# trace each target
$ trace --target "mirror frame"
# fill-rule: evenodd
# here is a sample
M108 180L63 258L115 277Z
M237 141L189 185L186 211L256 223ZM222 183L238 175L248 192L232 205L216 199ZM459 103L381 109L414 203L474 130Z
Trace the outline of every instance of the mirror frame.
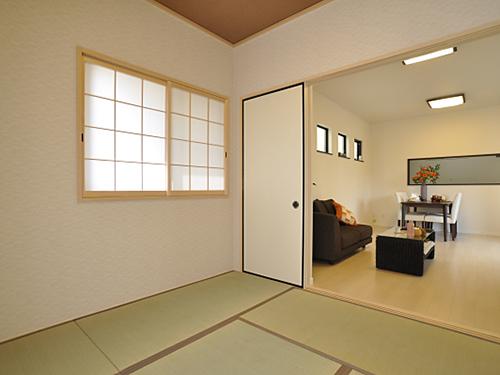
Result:
M500 153L492 153L488 154L484 154L464 155L453 156L433 157L417 158L413 158L407 159L407 186L417 186L421 184L411 182L410 171L410 162L420 160L436 160L456 158L467 158L478 157L493 156L500 157ZM500 182L494 183L493 182L489 183L440 183L436 182L428 185L441 186L467 186L496 185L500 185Z

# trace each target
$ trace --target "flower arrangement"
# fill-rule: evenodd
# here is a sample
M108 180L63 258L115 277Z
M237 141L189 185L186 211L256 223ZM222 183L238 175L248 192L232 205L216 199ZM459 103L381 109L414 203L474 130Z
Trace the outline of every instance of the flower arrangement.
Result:
M414 183L423 184L432 183L432 184L436 183L437 179L439 178L439 174L440 164L436 164L435 166L427 165L429 166L422 166L418 172L412 177L412 179Z

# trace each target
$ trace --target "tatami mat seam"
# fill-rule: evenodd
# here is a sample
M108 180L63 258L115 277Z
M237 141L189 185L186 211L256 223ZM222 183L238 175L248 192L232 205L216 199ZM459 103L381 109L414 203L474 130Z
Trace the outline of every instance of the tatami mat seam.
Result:
M430 319L423 320L417 316L414 316L410 314L403 314L399 311L388 308L389 309L382 309L376 306L372 306L369 302L350 300L320 292L320 291L308 289L301 289L302 291L326 298L345 303L362 308L365 308L377 312L391 315L395 317L417 322L423 324L436 328L445 330L470 337L472 338L481 340L495 344L500 344L498 337L489 337L483 334L479 335L464 330L457 326L449 325L445 325L437 321L434 322Z
M118 372L120 371L116 364L112 361L109 357L95 342L85 331L78 323L75 319L73 322L82 332L90 341L103 355L113 366Z
M335 373L334 375L349 375L351 373L352 369L352 368L347 367L346 365L342 365Z
M265 300L218 323L185 339L170 346L124 369L119 372L120 375L128 375L167 356L172 353L187 346L192 343L197 341L206 336L218 330L239 319L243 315L277 298L292 290L296 289L295 287L291 287Z
M3 341L0 341L0 345L2 345L39 333L73 322L87 318L122 307L139 302L154 297L180 289L199 283L225 275L233 272L237 272L239 271L229 270L216 275L212 276L199 280L195 281L170 289L162 291L121 304L116 305L99 311L67 320L42 328L7 339Z
M329 354L316 349L310 346L273 331L267 328L255 323L240 316L238 319L243 322L249 325L268 333L280 338L288 342L307 350L316 354L331 361L338 363L344 366L349 368L349 371L355 370L366 375L374 375L374 374L366 370L360 368L342 360Z

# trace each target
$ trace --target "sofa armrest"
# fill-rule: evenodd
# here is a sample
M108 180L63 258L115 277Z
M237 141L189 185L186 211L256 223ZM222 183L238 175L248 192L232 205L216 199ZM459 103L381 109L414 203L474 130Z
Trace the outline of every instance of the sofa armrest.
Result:
M314 258L326 260L330 261L334 261L340 257L341 253L341 233L340 224L335 215L316 212L313 215L313 252Z

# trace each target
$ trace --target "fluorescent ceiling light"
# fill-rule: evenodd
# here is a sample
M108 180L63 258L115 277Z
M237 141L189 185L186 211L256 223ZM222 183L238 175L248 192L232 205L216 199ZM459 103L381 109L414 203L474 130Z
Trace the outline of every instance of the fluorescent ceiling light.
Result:
M404 60L403 61L403 65L408 65L417 63L440 57L444 56L449 55L457 51L457 47L451 47L449 48L436 51L426 54L414 57Z
M426 100L430 108L435 109L445 108L450 107L461 105L465 103L465 98L464 94L456 94L458 95L454 95L445 97L430 99Z

